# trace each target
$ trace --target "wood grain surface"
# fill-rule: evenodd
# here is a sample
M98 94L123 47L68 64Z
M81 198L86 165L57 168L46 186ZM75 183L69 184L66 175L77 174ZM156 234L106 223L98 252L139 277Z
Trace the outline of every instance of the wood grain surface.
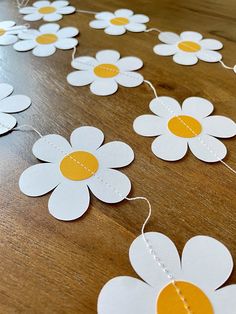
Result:
M121 140L129 144L135 151L135 162L122 170L133 181L131 196L147 196L153 205L153 216L146 230L163 232L177 244L180 254L186 241L193 236L201 234L217 238L229 248L236 262L236 208L235 185L236 177L221 164L207 164L198 160L190 153L181 161L174 163L162 161L152 154L150 148L153 138L147 138L137 135L132 128L133 120L138 116L149 112L148 104L154 98L151 90L145 85L130 89L120 87L116 94L106 97L99 97L90 93L89 86L78 88L67 85L66 75L71 72L71 51L58 50L53 56L46 58L36 58L31 52L19 53L10 46L0 48L0 81L13 84L16 93L24 93L32 98L32 106L24 112L15 115L19 125L27 123L34 126L43 134L57 133L68 139L73 130L82 125L92 125L103 130L106 137L105 141ZM116 205L108 205L92 197L90 208L82 218L73 222L59 222L49 214L47 205L49 196L30 198L20 193L18 185L19 176L28 167L38 162L31 152L32 146L38 138L34 132L15 132L0 137L0 309L0 313L78 313L85 314L96 313L97 297L103 285L111 278L122 275L137 276L129 263L128 250L131 243L140 233L141 226L147 214L146 203L124 201ZM158 43L157 33L127 33L122 36L108 36L101 30L91 29L88 24L94 16L86 14L74 14L65 17L58 23L62 26L75 26L80 29L78 55L92 55L102 49L116 49L124 56L136 56L144 60L144 67L140 71L145 78L153 82L159 94L176 98L181 102L189 96L202 96L215 104L215 113L236 119L236 77L233 71L223 69L220 64L199 63L191 68L175 64L170 57L161 57L153 54L153 46ZM85 1L70 0L79 9L98 11L112 11L124 7L149 16L151 20L149 26L179 33L186 30L197 31L208 37L220 40L224 45L222 52L225 62L231 66L235 65L236 37L236 0L157 0L139 0L133 1L117 0ZM24 23L13 0L0 0L0 19ZM222 140L228 148L227 163L236 168L235 139ZM227 283L236 283L235 271ZM32 27L36 28L44 22L31 22Z

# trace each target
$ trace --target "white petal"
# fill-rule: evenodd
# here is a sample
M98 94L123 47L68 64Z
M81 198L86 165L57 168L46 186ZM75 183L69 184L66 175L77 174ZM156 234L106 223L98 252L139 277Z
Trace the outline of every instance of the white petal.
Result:
M180 35L180 37L182 40L189 41L199 42L202 38L203 37L200 33L196 32L188 31L184 31L186 32L182 32Z
M21 52L30 50L32 49L37 45L35 41L31 40L23 40L21 41L20 41L14 44L13 48L16 50Z
M4 21L0 22L0 28L7 29L13 27L16 23L14 21L8 20L9 21Z
M222 59L222 55L219 53L215 51L206 50L202 50L198 52L197 51L196 55L200 60L208 62L217 62L221 60Z
M222 48L223 46L223 45L220 41L213 39L205 39L201 40L199 44L200 44L202 48L209 50L218 50Z
M177 33L169 32L161 32L158 36L159 40L165 43L166 44L176 44L180 39L179 35L175 34Z
M235 309L236 307L236 297L235 299L236 291L236 286L235 284L233 285L227 286L215 291L214 296L212 302L214 306L215 313L213 314L232 314L232 309Z
M15 127L16 123L17 123L16 119L12 116L11 115L0 112L0 135L8 132Z
M0 37L0 45L6 46L8 45L15 44L13 43L17 42L18 38L17 40L17 36L9 34L8 35L4 35Z
M99 80L95 80L90 86L90 89L93 94L100 96L107 96L112 94L116 92L118 88L118 86L117 82L113 79L97 79Z
M37 21L41 19L42 18L42 14L41 14L37 12L33 13L28 15L26 15L22 18L27 21Z
M186 244L183 251L182 258L182 269L184 276L192 282L209 291L214 290L221 286L227 280L231 273L233 268L233 261L230 253L226 247L221 243L215 239L210 237L204 236L196 236L189 240Z
M24 7L20 9L19 12L19 13L24 14L31 14L35 12L36 12L36 8L34 7ZM1 28L1 24L0 22L0 26Z
M40 35L40 32L38 30L32 29L27 29L29 30L24 30L19 33L18 36L20 39L27 40L31 39L31 40L35 39L35 37Z
M46 57L52 55L56 52L56 49L54 45L39 45L34 48L32 53L36 56L41 57Z
M90 22L89 25L91 27L97 29L103 29L107 27L108 25L109 27L109 25L108 21L104 20L94 20Z
M163 119L158 117L154 115L143 115L138 117L134 120L133 127L136 133L137 133L143 136L155 136L163 134L166 130L165 125Z
M101 50L103 51L99 51L96 55L96 58L99 62L104 63L115 63L119 60L120 56L120 53L118 51L112 50Z
M159 44L155 46L154 47L153 49L156 54L163 56L169 56L174 55L177 51L176 45L164 44Z
M105 33L111 35L121 35L125 33L126 32L126 28L123 26L110 26L105 29Z
M147 314L156 313L156 297L157 299L156 291L150 287L150 286L139 280L131 277L116 277L108 282L102 289L99 296L98 301L98 314Z
M71 49L77 45L78 44L78 40L73 38L62 38L64 39L60 39L55 43L55 47L59 49L66 50Z
M72 151L72 149L70 145L66 139L59 135L53 134L49 135L44 136L38 140L37 140L33 146L32 151L35 157L43 161L50 162L57 162L61 160L61 159Z
M194 155L199 159L206 162L217 162L221 160L226 156L227 152L227 150L225 146L222 142L215 138L211 136L204 134L206 135L202 135L195 138L189 139L189 147Z
M96 59L92 57L83 56L74 59L71 64L73 68L80 70L89 70L93 68L98 65L98 63Z
M125 87L135 87L140 85L143 83L144 79L142 75L138 73L130 72L123 72L119 74L115 77L116 82Z
M147 283L152 287L157 289L156 290L158 294L158 290L170 282L166 274L154 259L150 253L144 240L142 235L141 235L135 239L132 244L129 251L129 256L131 264L137 274ZM154 232L147 232L145 236L149 244L155 252L157 256L164 265L171 273L174 277L179 278L181 270L180 260L178 252L173 242L166 236L160 233Z
M74 220L82 216L87 210L89 206L90 202L90 197L88 188L85 182L73 181L65 181L59 185L53 192L49 200L48 206L50 214L59 220L68 221Z
M75 72L71 72L67 77L67 82L73 86L85 86L93 82L95 78L92 71L73 71Z
M11 113L19 112L24 110L28 108L29 107L31 103L31 99L29 97L22 95L15 95L6 98L0 101L0 112Z
M105 12L101 12L95 15L95 18L101 20L110 20L116 17L115 16L113 13L104 11Z
M57 11L58 13L63 14L70 14L74 13L76 9L74 8L76 7L70 6L66 6L68 7L59 8Z
M120 17L131 17L134 13L134 12L128 9L120 9L115 11L115 16Z
M53 1L51 4L52 6L57 8L61 8L65 7L69 5L69 2L67 1L60 0L56 1Z
M182 113L188 115L193 116L199 119L199 118L203 118L211 114L214 109L214 107L212 103L206 99L205 99L201 97L190 97L186 99L185 99L182 105Z
M79 34L79 30L77 28L73 27L65 27L61 29L57 32L56 36L57 35L60 38L65 38L77 36Z
M50 1L37 1L33 3L33 7L34 6L38 8L45 6L50 6L51 5Z
M130 23L126 25L125 24L125 28L129 31L134 32L141 32L145 31L147 27L146 26L145 24L141 24L132 22L133 23Z
M92 193L100 200L106 203L116 203L121 201L125 199L129 193L131 189L131 183L127 176L119 171L112 169L99 169L97 173L94 176L87 180L87 183Z
M61 182L62 178L58 166L59 165L47 163L39 164L30 167L23 172L20 178L19 183L20 191L27 195L34 197L43 195L49 192L57 186Z
M182 52L178 52L174 55L173 59L177 64L184 65L193 65L197 63L198 61L198 59L194 53Z
M83 150L93 152L97 150L102 144L104 140L104 136L103 132L99 129L94 127L87 126L83 126L76 129L72 132L70 139L71 144L74 150Z
M55 33L60 29L60 25L55 23L49 23L45 24L41 26L40 25L39 31L43 33Z
M206 118L202 120L202 124L204 132L215 137L226 138L232 137L236 135L236 125L234 121L226 117L222 116L218 116L214 115L216 116L211 116ZM1 107L0 105L0 109L1 111Z
M136 14L132 16L128 19L132 22L137 23L145 23L149 22L149 17L145 15L141 14Z
M161 117L170 117L175 116L181 114L181 108L178 102L178 101L173 98L164 96L160 96L162 97L155 98L150 102L149 106L151 111L157 115Z
M185 155L186 155L188 146L187 145L187 141L186 139L167 134L158 137L153 141L152 146L152 150L155 155L160 158L167 161L174 161L182 159Z
M53 22L58 21L62 19L62 15L55 12L53 13L44 15L43 20L47 22Z
M5 83L0 83L0 101L10 95L13 91L13 86L10 85Z
M122 72L123 71L131 71L141 69L143 65L143 61L140 59L136 57L124 57L119 60L118 61L116 64Z
M118 141L114 141L101 146L97 151L96 154L97 159L98 158L99 162L99 166L101 166L104 168L117 168L126 166L130 164L134 159L134 153L131 147L125 143Z

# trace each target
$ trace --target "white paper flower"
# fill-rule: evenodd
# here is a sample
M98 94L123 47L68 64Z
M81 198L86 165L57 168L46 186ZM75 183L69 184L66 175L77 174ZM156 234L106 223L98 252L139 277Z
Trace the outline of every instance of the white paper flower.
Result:
M175 279L176 285L185 298L192 314L233 314L232 310L236 308L236 285L231 285L218 289L226 282L232 271L233 267L233 261L230 253L224 245L218 241L210 237L204 236L198 236L194 237L187 242L183 251L181 260L174 244L169 238L162 234L154 232L149 232L146 236L163 265L171 272ZM161 268L151 255L141 235L131 245L129 254L131 265L142 280L127 276L117 277L111 280L105 285L100 293L98 301L98 314L184 314L188 313L175 288Z
M116 92L118 88L118 84L127 87L135 87L140 85L143 81L143 76L140 74L132 71L139 69L144 65L141 59L134 57L128 57L120 58L120 53L114 50L102 50L97 53L95 58L87 56L80 57L76 58L72 61L72 67L79 70L71 73L67 76L68 83L74 86L84 86L90 84L90 88L91 92L97 95L104 96L110 95Z
M16 119L11 115L9 115L9 113L13 113L20 112L28 108L31 104L31 99L28 97L23 95L19 95L9 96L11 95L13 91L13 87L9 84L1 83L0 86L0 135L1 135L8 132L15 127L16 123L17 123Z
M104 138L103 132L94 127L90 127L86 126L75 129L72 133L70 138L71 146L63 136L53 134L42 137L33 145L33 154L39 159L47 163L34 165L24 171L20 178L19 185L22 192L29 196L41 196L55 189L50 197L48 206L50 213L56 218L64 221L76 219L83 215L89 207L90 199L89 189L98 199L106 203L116 203L121 201L129 194L131 187L131 183L127 176L120 172L110 168L118 168L126 166L131 163L134 157L133 151L127 144L117 141L112 142L102 145Z
M96 20L90 22L90 27L97 29L105 29L105 33L112 35L120 35L124 34L127 30L133 32L142 32L146 30L146 25L143 23L148 23L149 19L146 15L140 14L136 14L132 11L127 9L121 9L114 12L114 14L110 12L101 12L95 15Z
M0 46L3 45L3 46L8 45L14 44L18 39L16 35L17 34L19 33L19 26L15 26L16 23L13 21L1 21L0 24Z
M227 150L224 144L214 137L227 138L235 136L236 132L236 125L231 119L217 115L209 116L212 112L214 108L211 102L203 98L197 97L191 97L186 99L182 105L182 110L180 105L175 99L168 97L160 97L152 100L150 104L150 109L156 115L143 115L137 118L134 122L134 130L139 134L145 136L158 136L152 144L152 150L155 155L160 158L169 161L179 160L185 156L189 147L193 154L199 159L206 162L216 162L223 159L226 156Z
M33 2L33 6L21 8L19 11L21 14L25 14L24 19L24 20L29 21L37 21L41 19L45 21L50 22L57 21L61 19L63 14L70 14L74 12L75 12L75 7L71 6L68 6L70 2L66 1L52 1L54 2L46 1L38 1L34 3Z
M163 44L159 44L154 47L154 52L159 55L164 56L173 56L173 60L177 63L183 65L193 65L197 63L199 59L203 61L210 62L217 62L222 59L222 55L218 52L214 51L220 49L224 46L220 41L213 39L202 39L203 37L200 33L188 31L184 31L180 35L170 32L161 32L159 35L159 40L165 43Z
M78 44L78 40L72 37L78 35L79 31L76 27L65 27L60 30L60 25L52 23L48 23L50 24L45 24L40 27L39 30L29 29L30 30L20 32L18 36L22 40L18 42L13 46L15 50L22 52L32 50L34 55L40 57L46 57L52 55L56 52L56 48L64 50L72 49Z

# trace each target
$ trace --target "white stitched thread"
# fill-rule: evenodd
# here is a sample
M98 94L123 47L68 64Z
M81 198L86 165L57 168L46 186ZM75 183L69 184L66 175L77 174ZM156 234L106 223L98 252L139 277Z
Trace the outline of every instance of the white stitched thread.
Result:
M77 9L76 12L81 13L83 13L95 15L100 12L91 11L85 10L83 10Z
M156 28L149 28L151 29L147 29L143 32L148 32L146 33L153 31L155 31L161 33L162 31L160 29Z

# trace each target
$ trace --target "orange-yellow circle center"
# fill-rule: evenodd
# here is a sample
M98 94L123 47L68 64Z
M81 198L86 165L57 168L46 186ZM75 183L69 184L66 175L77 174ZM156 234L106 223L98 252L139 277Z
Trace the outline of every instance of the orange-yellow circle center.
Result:
M183 41L178 44L179 49L183 50L181 51L190 52L196 52L200 50L201 48L201 47L198 43L190 41Z
M111 24L120 26L125 25L129 23L129 20L127 18L121 17L118 17L114 18L110 20Z
M76 181L83 180L87 179L91 177L97 172L99 165L97 158L92 154L88 152L84 151L76 151L72 153L71 153L64 157L60 164L60 169L64 177L68 178L68 179Z
M6 33L5 29L0 28L0 36L2 36Z
M181 281L177 281L176 286L180 289L181 293L184 297L187 302L187 304L192 313L197 314L215 314L211 303L208 298L202 290L196 286L190 283ZM169 284L162 290L157 300L157 314L186 314L187 312L183 302L177 292L173 284Z
M36 39L37 43L41 44L42 45L51 44L57 41L58 39L58 37L54 34L41 34L43 35L39 35Z
M179 137L188 138L192 138L198 136L202 131L202 127L198 120L190 116L184 115L180 115L175 117L174 117L169 120L168 125L169 130L175 135Z
M119 74L120 71L118 67L112 64L100 64L94 68L94 72L98 77L105 78L111 78Z
M39 13L44 14L50 14L55 12L56 10L56 8L51 6L44 6L46 7L41 7L38 11Z

